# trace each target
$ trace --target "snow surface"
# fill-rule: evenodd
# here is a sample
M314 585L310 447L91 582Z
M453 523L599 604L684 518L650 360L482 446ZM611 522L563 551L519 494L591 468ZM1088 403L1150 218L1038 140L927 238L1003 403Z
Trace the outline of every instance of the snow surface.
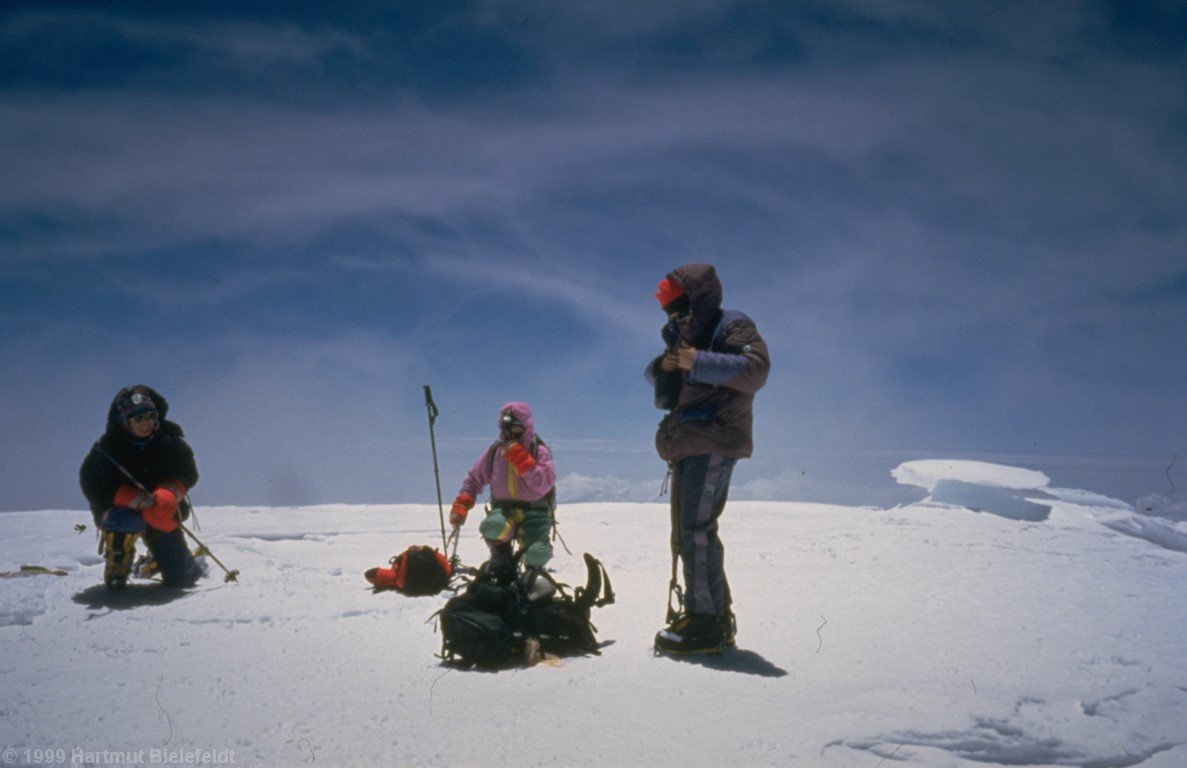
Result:
M61 750L74 765L205 757L233 765L468 766L958 766L1013 765L1168 768L1187 765L1187 525L1080 489L1049 489L1045 476L1024 469L939 461L905 463L894 476L945 496L889 509L782 502L731 502L722 525L739 622L738 649L715 658L682 660L654 657L649 646L665 610L669 569L666 504L562 503L558 514L572 557L557 548L556 575L571 584L583 581L582 550L604 559L619 601L594 613L603 655L493 673L449 670L434 656L440 644L431 617L444 600L371 593L360 574L411 544L441 542L435 505L200 508L201 537L228 566L241 570L239 583L224 584L217 570L195 590L173 593L148 584L113 599L101 585L101 563L85 511L0 513L0 571L31 563L69 572L0 579L0 748L4 764L54 764L33 750ZM475 525L465 529L460 555L472 564L483 557ZM1040 519L1018 518L1019 501L1046 509Z

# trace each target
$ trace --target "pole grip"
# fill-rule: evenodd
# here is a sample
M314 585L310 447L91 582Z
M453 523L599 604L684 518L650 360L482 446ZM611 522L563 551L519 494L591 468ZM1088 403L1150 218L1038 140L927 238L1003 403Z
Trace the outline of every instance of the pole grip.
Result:
M423 385L425 396L425 404L429 414L430 422L434 422L439 414L439 410L434 401L432 395L430 385Z

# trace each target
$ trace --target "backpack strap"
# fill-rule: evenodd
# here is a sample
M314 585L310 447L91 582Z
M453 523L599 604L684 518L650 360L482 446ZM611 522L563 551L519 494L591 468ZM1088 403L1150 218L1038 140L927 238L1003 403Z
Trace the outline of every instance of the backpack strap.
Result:
M487 474L493 474L493 469L494 459L497 451L502 444L500 441L496 441L487 449L486 460ZM538 455L538 445L546 445L542 438L534 434L530 449L530 453L534 460Z
M545 501L550 515L553 519L555 532L556 489L554 485L540 501ZM496 453L501 445L501 441L495 441L488 449L486 455L486 464L487 474L493 476L493 472L494 460ZM539 435L534 435L529 452L534 459L538 457L538 445L548 445Z
M487 474L493 476L493 468L496 452L500 445L500 441L496 441L487 449L486 460L486 466Z
M584 553L584 559L587 570L587 580L585 586L576 588L574 602L578 607L587 608L591 606L598 608L615 603L615 595L607 572L602 562L588 553Z

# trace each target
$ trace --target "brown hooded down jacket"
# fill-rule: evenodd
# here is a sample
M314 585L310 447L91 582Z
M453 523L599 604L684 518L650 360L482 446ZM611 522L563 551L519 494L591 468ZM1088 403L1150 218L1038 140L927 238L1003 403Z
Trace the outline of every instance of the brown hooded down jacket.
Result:
M689 264L672 271L667 277L679 283L689 298L689 314L669 321L663 330L664 340L670 348L682 342L698 350L693 369L683 376L675 408L668 412L660 424L656 436L657 451L662 459L671 463L694 455L718 454L734 458L748 458L752 452L752 406L755 394L766 382L770 365L767 346L752 320L740 311L721 309L722 288L713 266L708 264ZM661 355L651 361L644 373L653 386L661 372Z

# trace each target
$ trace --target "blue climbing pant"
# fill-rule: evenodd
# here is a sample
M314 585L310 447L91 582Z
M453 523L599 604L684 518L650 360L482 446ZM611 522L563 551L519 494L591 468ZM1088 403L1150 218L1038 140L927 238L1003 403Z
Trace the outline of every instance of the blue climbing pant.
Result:
M724 564L724 547L718 534L718 521L727 501L728 489L736 459L713 454L690 457L672 464L671 504L672 508L672 545L683 563L684 591L684 607L687 612L721 616L729 613L731 600Z
M166 533L156 531L150 528L146 532L143 537L157 564L164 585L172 587L192 587L202 575L204 570L187 547L183 532L178 528Z

